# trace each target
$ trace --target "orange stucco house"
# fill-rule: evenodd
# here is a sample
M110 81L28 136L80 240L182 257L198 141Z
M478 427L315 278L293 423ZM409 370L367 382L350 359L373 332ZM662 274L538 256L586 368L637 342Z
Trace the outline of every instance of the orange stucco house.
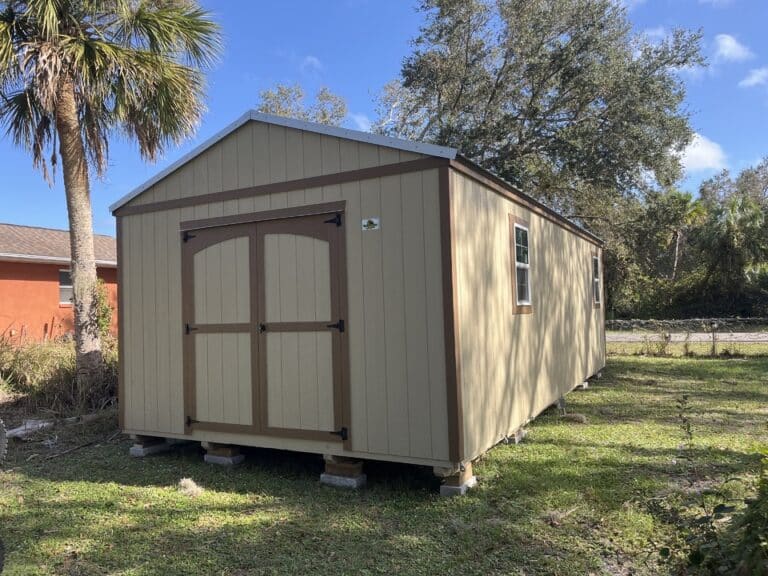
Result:
M72 290L69 272L71 257L68 231L7 224L0 224L0 338L14 342L37 341L63 336L73 331L73 320L71 300ZM98 275L106 283L109 302L113 309L112 330L116 335L117 325L117 266L115 238L97 234L94 238L96 260Z

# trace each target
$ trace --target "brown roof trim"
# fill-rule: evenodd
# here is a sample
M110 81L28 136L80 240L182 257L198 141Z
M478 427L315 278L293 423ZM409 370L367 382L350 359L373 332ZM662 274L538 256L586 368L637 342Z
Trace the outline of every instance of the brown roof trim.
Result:
M193 206L290 191L342 184L352 182L432 169L447 165L448 160L444 158L428 157L415 160L304 178L231 190L145 204L123 206L115 210L114 215L119 216L125 216Z
M346 204L345 200L294 207L282 208L257 212L187 221L181 221L179 230L184 231L198 230L206 228L248 223L279 219L292 218L337 212L344 212Z
M488 187L497 193L539 215L555 223L581 237L601 247L604 245L604 241L595 235L581 227L559 213L533 198L499 177L464 157L459 156L454 160L448 162L452 168Z

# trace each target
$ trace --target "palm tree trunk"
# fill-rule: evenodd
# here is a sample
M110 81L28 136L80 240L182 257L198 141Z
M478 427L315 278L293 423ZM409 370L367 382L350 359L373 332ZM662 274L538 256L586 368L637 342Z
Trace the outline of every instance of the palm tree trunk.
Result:
M90 199L88 166L83 143L76 101L74 84L69 78L64 78L57 89L57 105L56 128L60 143L60 149L69 221L71 254L71 272L74 296L73 300L76 347L76 360L78 389L82 400L89 388L103 377L103 359L98 325L97 300L97 274L94 248L92 214Z
M674 254L674 258L672 276L673 283L676 277L679 260L679 254L681 239L682 233L681 235L681 230L677 229L676 234L675 247Z

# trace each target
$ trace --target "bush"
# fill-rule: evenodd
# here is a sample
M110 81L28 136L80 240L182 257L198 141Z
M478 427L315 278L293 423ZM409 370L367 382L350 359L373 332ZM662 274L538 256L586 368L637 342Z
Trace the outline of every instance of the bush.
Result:
M107 338L102 340L106 367L104 377L99 383L86 390L79 390L76 379L75 346L73 340L65 339L43 342L33 342L17 346L0 338L0 378L11 391L20 394L30 406L36 409L42 408L62 414L80 413L103 408L113 401L116 394L117 372L117 349L114 339Z

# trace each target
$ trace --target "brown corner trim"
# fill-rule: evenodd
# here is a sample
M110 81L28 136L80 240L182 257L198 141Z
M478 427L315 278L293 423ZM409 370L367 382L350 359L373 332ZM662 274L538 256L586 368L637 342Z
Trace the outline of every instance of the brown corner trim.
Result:
M125 216L193 206L290 191L342 184L355 181L371 179L432 169L447 165L448 161L443 158L430 157L414 160L336 173L280 182L189 197L143 204L122 206L113 213L117 216Z
M125 287L124 278L124 260L122 218L116 217L116 238L118 289L118 392L117 390L119 428L124 431L125 427L126 397L125 391L126 385L125 375L126 373L126 368L125 352L126 348L125 341L125 302L124 291Z
M344 212L346 200L336 201L302 206L283 208L243 214L210 218L180 222L180 231L198 230L215 227L282 219L293 218L338 212Z
M444 166L439 169L439 195L442 265L444 322L448 426L449 458L454 464L462 463L464 456L464 436L460 354L460 329L458 311L458 300L456 292L455 241L451 208L450 166Z
M566 229L580 237L602 248L604 243L600 238L581 228L554 210L538 202L491 173L462 159L449 160L450 167L484 185L500 195L552 222Z

